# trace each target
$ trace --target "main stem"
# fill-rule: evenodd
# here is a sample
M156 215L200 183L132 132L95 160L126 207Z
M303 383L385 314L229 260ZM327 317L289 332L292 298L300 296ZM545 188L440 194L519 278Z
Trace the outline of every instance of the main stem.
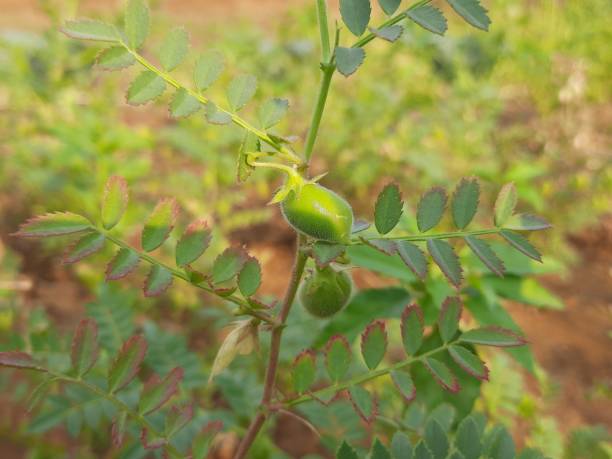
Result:
M297 240L296 245L296 254L290 283L288 287L279 313L277 326L272 330L268 364L265 377L264 390L261 401L261 409L251 423L233 459L240 459L244 458L262 427L268 413L268 409L274 393L282 336L286 321L295 298L307 259L307 255L303 250L303 239L300 235Z

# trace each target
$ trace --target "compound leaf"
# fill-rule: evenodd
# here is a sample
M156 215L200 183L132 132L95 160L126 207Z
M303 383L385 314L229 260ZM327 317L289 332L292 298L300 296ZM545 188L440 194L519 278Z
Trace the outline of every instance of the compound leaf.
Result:
M158 265L152 265L148 275L145 281L143 292L146 297L152 297L160 295L168 289L172 283L173 279L172 273L165 267Z
M203 91L210 87L220 76L225 67L225 60L223 54L217 51L208 51L200 56L196 62L194 73L194 82L198 90Z
M199 100L193 96L186 90L181 88L176 91L174 96L170 105L170 113L173 118L187 117L197 112L202 106Z
M385 355L387 347L387 334L385 324L383 321L377 320L368 325L361 336L361 352L367 367L371 370L375 369L381 362Z
M431 239L427 241L428 250L434 261L440 268L449 281L457 288L460 286L462 279L462 269L459 260L452 247L448 242L438 239Z
M101 51L96 58L96 63L101 69L108 70L118 70L126 68L135 63L135 58L124 46L113 46Z
M426 357L423 361L423 363L427 369L434 378L438 384L448 391L455 393L459 391L460 389L459 383L456 377L446 365L440 361L431 357Z
M160 96L166 90L166 84L162 77L158 75L154 72L149 70L145 70L138 75L129 86L127 93L127 102L132 105L140 105L145 104Z
M99 355L99 346L97 338L98 332L97 324L91 319L82 319L76 329L71 346L71 356L72 368L78 377L85 375L94 365Z
M379 3L384 12L388 15L392 15L397 9L399 6L401 2L401 0L378 0Z
M14 235L20 237L32 238L58 236L73 234L92 229L91 223L83 216L67 212L54 212L31 218L20 226L18 231Z
M178 206L174 198L165 198L160 200L146 222L141 235L141 243L144 250L150 252L159 247L168 237L175 224L178 213Z
M410 402L415 399L416 395L416 387L411 376L409 372L400 370L390 372L392 380L402 396L406 402Z
M243 251L232 248L228 248L215 259L212 270L212 282L215 284L219 284L231 279L240 272L246 261L246 257Z
M500 233L503 238L513 247L517 250L525 255L530 258L541 263L542 262L541 255L537 249L524 237L520 234L511 231L505 230L501 230Z
M439 332L442 339L445 343L449 342L454 337L457 332L462 310L462 306L459 298L455 297L448 297L443 303L439 317L438 324Z
M272 98L263 103L259 111L259 119L261 124L264 129L270 128L280 122L287 112L289 107L289 102L287 99L277 98Z
M412 272L418 277L423 280L426 278L427 272L427 258L421 249L414 244L408 241L403 241L401 240L396 242L397 251L401 259Z
M368 391L360 386L356 385L350 387L348 391L350 399L357 413L365 422L369 423L373 421L377 413L377 408L375 400Z
M178 67L187 55L189 47L189 39L187 31L182 27L177 27L169 31L161 45L159 52L159 59L162 66L166 71L171 71Z
M474 236L466 236L464 239L472 251L483 263L488 269L498 276L503 277L505 270L504 264L489 245L485 241Z
M454 224L459 229L464 229L472 220L476 213L479 201L479 185L477 179L467 179L465 178L460 181L455 190L452 199L452 205L451 205Z
M61 30L64 33L71 38L107 42L118 42L120 39L120 34L114 25L94 20L86 19L81 19L79 20L70 20L65 22Z
M248 257L238 275L238 286L242 294L247 297L251 296L256 293L261 284L261 267L257 259L253 257Z
M370 20L371 10L370 0L340 0L340 10L343 22L347 25L348 28L354 35L359 36L364 33Z
M464 347L456 345L451 345L448 349L449 353L454 361L464 370L469 374L480 380L488 380L488 369L484 363L479 358L479 357Z
M401 333L403 345L405 350L408 355L414 355L420 349L423 339L423 316L421 308L417 304L413 304L406 307L401 317Z
M334 335L329 340L325 349L325 360L327 372L330 378L334 383L342 380L349 368L351 360L351 351L348 341L342 335Z
M525 345L526 343L525 339L512 330L494 326L489 326L481 328L475 329L463 333L460 337L460 341L472 344L501 347L513 347Z
M149 9L145 0L128 0L125 16L125 30L129 46L134 49L140 48L144 43L149 33L150 21L150 16Z
M347 77L353 74L362 64L365 58L365 51L361 48L355 48L337 47L335 52L337 69L343 76Z
M103 194L101 206L101 218L104 229L109 230L116 226L123 216L127 208L129 198L128 193L128 186L126 180L122 177L114 175L107 180Z
M230 106L233 111L238 111L248 103L255 94L257 86L257 80L255 76L251 75L239 75L230 82L227 91L227 99Z
M156 374L152 376L144 386L140 396L138 410L140 414L145 415L156 411L169 401L174 395L178 393L179 388L179 384L183 378L184 372L182 368L176 367L168 373L163 380Z
M136 268L140 260L139 254L129 248L121 248L107 266L105 273L106 280L118 280L126 276Z
M177 242L175 253L176 265L182 267L186 266L197 260L206 250L209 246L212 237L211 232L204 220L197 220L188 225L183 235Z
M69 250L64 257L63 262L67 264L74 263L102 249L106 239L103 234L97 232L93 232L84 236L75 243Z
M375 206L375 224L377 231L381 234L386 234L392 230L398 223L402 213L403 203L401 193L398 186L393 183L385 186L378 196Z
M407 16L418 25L435 34L444 35L447 29L447 20L440 10L430 5L422 5L415 8L409 8L406 12Z
M517 203L517 194L516 189L513 183L508 183L502 187L496 199L494 210L494 224L498 227L502 227L511 216Z
M422 197L418 205L417 212L417 225L420 232L425 232L437 225L442 217L447 201L447 195L445 189L438 187L434 187L425 193Z
M487 31L491 22L491 21L487 14L487 10L480 4L480 0L447 0L452 7L466 22L475 27Z
M111 393L121 389L131 382L138 372L144 359L147 347L147 343L142 335L135 335L127 340L123 345L111 366L108 375L108 388Z
M294 389L298 393L302 393L307 391L311 387L314 382L316 374L316 354L311 350L305 350L298 355L294 360L292 373Z

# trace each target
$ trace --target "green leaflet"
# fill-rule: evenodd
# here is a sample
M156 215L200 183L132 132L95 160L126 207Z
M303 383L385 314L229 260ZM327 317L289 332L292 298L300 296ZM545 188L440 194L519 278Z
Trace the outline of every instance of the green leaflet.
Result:
M168 289L173 280L173 274L167 269L159 265L152 265L148 275L146 279L143 291L145 296L148 297L158 296Z
M419 202L417 210L417 224L420 232L425 232L431 229L437 225L442 217L447 201L447 195L445 189L438 187L434 187L425 193Z
M127 340L123 345L111 366L108 375L108 389L111 393L119 390L123 388L132 381L140 369L140 365L144 359L147 347L144 337L140 335L135 335Z
M406 371L400 370L390 372L392 380L402 396L406 402L411 402L416 396L416 387L414 383L410 374Z
M396 241L396 245L398 253L401 259L416 276L423 280L426 278L427 272L427 260L422 250L414 244L409 241Z
M366 422L371 422L375 417L377 407L372 395L365 389L357 385L349 387L349 396L358 415Z
M528 240L524 237L521 234L506 230L501 230L500 234L511 246L528 257L541 263L542 261L541 256L539 252L534 246L530 244Z
M94 365L99 355L99 347L97 337L98 332L96 323L90 319L82 319L77 327L72 341L71 350L71 354L72 368L78 377L85 375Z
M98 329L98 339L102 347L112 353L116 353L124 341L133 333L135 325L133 315L134 301L134 297L122 290L112 287L106 283L102 288L95 301L85 305L87 316L92 318L96 322Z
M392 459L390 453L384 445L380 441L377 437L374 441L370 454L369 459Z
M447 278L454 286L458 288L462 281L462 269L459 260L452 247L448 242L440 239L431 239L427 241L428 250L435 262Z
M121 248L107 266L105 273L106 280L117 280L126 276L136 268L140 260L139 254L132 250L125 248Z
M444 35L447 29L447 23L446 19L440 10L430 5L422 5L415 8L409 8L406 12L407 16L418 25L435 34Z
M236 112L243 108L251 99L255 94L257 87L257 80L255 76L251 75L239 75L231 81L227 89L227 99L230 106L233 111Z
M342 335L336 335L331 337L326 346L325 357L326 369L331 380L335 383L342 380L349 368L352 356L348 341Z
M504 264L489 245L485 241L474 236L466 236L464 239L472 251L483 263L490 271L499 276L503 277L505 270Z
M469 179L463 178L457 186L453 195L451 207L454 224L459 229L464 229L472 220L476 213L479 201L479 185L476 179Z
M138 408L138 413L145 415L156 411L169 401L174 395L178 393L178 386L182 379L184 373L181 368L176 367L166 375L165 379L160 379L157 375L153 375L145 385L142 390L140 397Z
M480 0L446 0L458 14L469 24L477 28L487 31L491 22L487 14L487 10L480 4Z
M238 276L238 286L242 294L246 297L252 296L258 289L261 283L261 267L257 259L253 257L249 257L242 267Z
M481 380L488 380L488 369L484 363L472 352L464 347L457 345L451 345L448 349L452 359L464 370L471 375Z
M496 199L494 210L494 224L498 227L502 227L511 216L517 203L517 194L516 189L513 183L508 183L502 187Z
M225 67L224 55L217 51L208 51L200 56L196 62L194 73L194 82L198 90L203 91L209 87L219 78Z
M370 0L340 0L340 10L343 21L351 32L355 35L358 36L362 35L365 31L370 20L371 10Z
M375 369L381 362L385 355L387 347L387 334L384 322L377 320L368 325L361 336L361 352L367 367L371 370Z
M106 239L104 235L96 232L93 232L84 236L80 239L72 246L64 257L63 262L68 264L70 263L74 263L102 249Z
M259 109L259 119L261 124L264 129L268 129L279 123L286 114L289 107L289 102L287 99L277 98L273 98L266 101Z
M370 31L377 37L390 42L394 42L400 38L404 30L404 28L400 25L391 25L378 29L370 27Z
M477 425L472 416L467 416L459 425L455 437L455 446L461 453L465 459L477 459L481 456L482 447L479 430Z
M223 111L218 108L213 102L209 100L206 105L205 114L207 121L212 124L225 125L231 122L232 118L230 114Z
M432 419L428 421L425 427L425 431L424 440L435 459L445 459L448 453L450 445L449 444L446 433L437 421Z
M337 47L335 52L337 69L343 76L347 77L354 73L362 64L365 58L365 51L361 48L353 48Z
M165 198L160 200L146 222L142 231L141 238L141 243L144 250L150 252L157 248L167 239L175 224L178 213L178 206L174 198Z
M475 344L500 347L512 347L524 345L526 342L523 337L510 330L494 326L489 326L467 331L460 336L460 341Z
M127 209L128 199L128 185L124 178L119 176L112 176L107 180L103 194L101 209L101 218L104 228L108 230L112 229L121 219Z
M422 312L419 306L415 304L407 306L401 317L401 332L403 345L405 350L408 355L414 355L419 349L423 340L423 319Z
M96 62L99 67L105 70L118 70L126 68L137 62L134 57L124 46L113 46L103 50L97 56Z
M229 248L217 257L213 265L212 272L212 280L214 284L219 284L231 279L239 273L246 261L245 255L241 250Z
M439 317L438 324L439 332L443 342L447 343L454 337L457 332L460 318L462 310L462 306L459 298L455 297L449 297L443 303Z
M316 241L313 247L313 256L318 267L321 269L327 266L343 254L345 250L344 246L338 244L330 243L323 241Z
M296 358L293 364L292 376L293 378L293 385L296 392L301 393L306 392L314 382L316 373L316 356L313 351L302 351Z
M457 378L445 364L438 360L427 356L423 361L423 363L437 382L445 389L454 393L459 391L460 387Z
M184 88L181 88L176 91L174 96L170 105L170 113L173 118L187 117L195 113L201 109L202 105L199 100L187 92Z
M346 441L343 441L341 445L336 454L336 459L359 459L358 455L357 454L352 447L350 447Z
M166 84L162 77L158 75L153 71L145 70L136 77L128 88L127 95L127 102L132 105L141 105L147 103L162 95L166 88Z
M144 43L149 33L150 19L149 9L145 0L128 0L125 15L125 31L128 41L129 46L134 49L140 48Z
M375 224L377 231L381 234L386 234L392 230L398 223L402 213L403 205L402 197L399 188L396 184L388 184L383 188L378 197L375 206Z
M159 52L159 59L162 66L166 71L171 71L178 67L187 55L189 47L189 38L186 30L182 27L177 27L169 31L162 43Z
M54 212L31 218L21 225L18 230L14 235L19 237L34 238L67 235L77 233L91 229L92 225L85 217L68 212Z
M211 231L204 220L196 220L187 227L182 237L177 242L175 253L175 257L177 266L184 267L194 262L203 254L210 244L211 238Z
M99 21L86 19L82 19L80 20L74 20L66 21L61 29L63 33L72 38L78 39L98 41L109 42L117 42L121 39L118 31L114 25L105 23Z
M387 15L392 15L398 8L401 2L401 0L378 0L378 2L383 10Z
M407 435L401 432L396 432L393 436L391 443L391 451L394 459L412 459L413 455L413 449L410 440Z

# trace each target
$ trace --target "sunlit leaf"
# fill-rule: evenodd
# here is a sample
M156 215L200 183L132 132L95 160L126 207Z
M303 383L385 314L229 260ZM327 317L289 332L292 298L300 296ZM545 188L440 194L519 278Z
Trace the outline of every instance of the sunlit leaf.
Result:
M126 180L122 177L114 175L107 180L103 194L101 208L101 217L102 223L105 229L109 230L116 226L123 216L127 208L129 198L128 193L128 186Z
M113 46L103 50L98 55L96 61L99 68L106 70L117 70L127 68L136 62L134 57L124 46Z
M174 227L179 210L175 198L165 198L160 200L146 222L142 231L141 238L141 243L144 250L148 252L152 251L159 247L167 238Z
M277 98L272 98L263 103L259 110L259 117L261 124L264 129L270 128L280 122L287 112L289 107L289 102L287 99Z
M210 99L206 105L205 114L207 121L212 124L221 125L226 125L232 121L231 115L228 113L219 109Z
M18 230L14 235L19 237L34 238L42 237L59 236L77 233L92 229L91 223L83 216L67 212L54 212L31 218L21 225Z
M172 283L173 279L172 273L165 267L158 265L152 265L148 275L145 281L143 292L146 297L152 297L160 295L168 289Z
M72 20L66 21L61 29L61 31L71 38L97 41L112 42L118 42L120 39L120 34L114 25L94 20L86 19L82 19L78 20Z
M249 102L256 92L257 84L257 79L252 75L239 75L231 81L227 89L227 99L229 104L233 111L237 111L244 107Z
M208 51L200 56L196 62L194 73L194 81L197 88L201 91L205 90L209 87L219 78L225 67L225 60L223 54L217 51Z
M141 105L149 102L162 95L166 88L166 84L162 77L158 75L154 72L149 70L145 70L140 73L133 81L130 85L127 92L127 102L132 105Z
M177 27L169 31L161 45L159 52L159 59L162 66L166 71L172 71L182 62L188 53L189 43L189 39L187 31L182 27Z
M514 211L517 201L517 194L516 189L513 183L508 183L502 187L496 199L494 210L494 222L497 227L502 227L511 216Z
M128 0L125 15L125 31L128 41L129 46L134 49L140 48L144 43L149 33L150 19L149 9L145 0Z
M241 250L233 248L229 248L217 257L213 265L212 272L212 280L214 284L219 284L231 279L239 273L246 261L245 253Z
M195 113L201 109L202 105L199 100L187 92L184 88L181 88L176 91L169 108L171 116L175 118L187 117Z
M189 265L201 257L210 244L211 238L211 231L204 220L196 220L189 225L182 236L177 243L175 252L176 264L181 267Z
M121 248L107 266L105 273L106 280L117 280L126 276L136 268L140 260L139 254L132 250L125 248Z

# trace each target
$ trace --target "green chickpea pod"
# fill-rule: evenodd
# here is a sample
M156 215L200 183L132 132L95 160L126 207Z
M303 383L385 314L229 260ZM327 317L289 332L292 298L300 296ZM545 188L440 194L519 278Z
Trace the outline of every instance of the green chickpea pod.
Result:
M332 266L328 266L322 269L317 269L308 276L300 287L299 294L299 299L301 303L309 313L316 317L323 318L329 317L340 311L348 302L350 298L352 289L352 281L349 275L346 271L336 271Z

